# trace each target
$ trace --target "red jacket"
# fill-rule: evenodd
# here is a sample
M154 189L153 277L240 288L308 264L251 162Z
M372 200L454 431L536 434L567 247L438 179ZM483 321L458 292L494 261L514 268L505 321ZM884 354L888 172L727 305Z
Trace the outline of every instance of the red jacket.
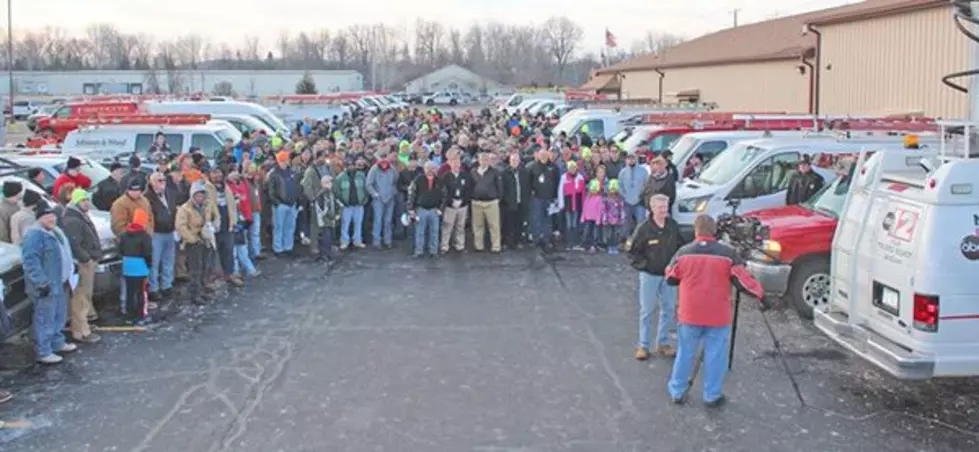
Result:
M70 176L67 172L63 172L55 180L52 187L52 196L57 197L62 185L70 182L75 184L78 188L87 189L91 187L91 180L86 176L80 172L74 177Z
M729 246L716 242L713 237L697 236L694 241L680 248L674 256L665 273L669 284L678 285L677 322L683 324L712 327L728 326L731 322L731 286L732 280L741 289L761 299L763 295L763 288L746 270L734 250Z
M227 185L229 189L237 199L237 210L246 221L252 221L252 210L250 197L251 195L248 185L243 179L240 179L236 182L227 181Z

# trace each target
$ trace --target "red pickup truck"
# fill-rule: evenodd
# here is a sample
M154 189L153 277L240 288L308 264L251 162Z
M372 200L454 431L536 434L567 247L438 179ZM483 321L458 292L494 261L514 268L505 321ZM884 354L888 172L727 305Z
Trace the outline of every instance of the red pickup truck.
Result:
M850 176L842 176L826 185L810 199L802 204L749 212L745 216L757 218L767 232L762 243L762 252L754 253L746 263L747 268L763 286L768 296L788 297L802 317L812 319L813 309L828 304L830 285L830 254L838 217L842 210L849 184Z

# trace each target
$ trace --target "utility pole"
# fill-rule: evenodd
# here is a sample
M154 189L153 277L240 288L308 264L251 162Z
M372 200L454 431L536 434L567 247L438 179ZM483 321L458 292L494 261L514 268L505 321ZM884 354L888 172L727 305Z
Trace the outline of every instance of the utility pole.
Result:
M733 22L733 27L737 27L738 25L738 16L740 9L736 8L732 10Z
M14 99L14 83L13 60L13 44L12 21L12 0L7 0L8 26L7 58L9 85L9 105L11 117L11 121L13 119ZM6 127L6 121L2 121L4 122L3 126Z

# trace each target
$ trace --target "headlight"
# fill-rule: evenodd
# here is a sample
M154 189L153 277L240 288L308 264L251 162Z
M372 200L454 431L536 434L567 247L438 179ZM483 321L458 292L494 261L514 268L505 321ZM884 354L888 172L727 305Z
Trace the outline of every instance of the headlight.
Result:
M779 242L772 240L763 240L761 243L759 260L771 262L772 261L780 260L780 254L782 250L781 244Z
M688 212L699 213L706 210L707 205L712 198L712 196L704 196L702 197L679 200L678 205L679 212Z
M100 241L101 247L103 250L112 249L116 247L116 242L114 238L102 238Z

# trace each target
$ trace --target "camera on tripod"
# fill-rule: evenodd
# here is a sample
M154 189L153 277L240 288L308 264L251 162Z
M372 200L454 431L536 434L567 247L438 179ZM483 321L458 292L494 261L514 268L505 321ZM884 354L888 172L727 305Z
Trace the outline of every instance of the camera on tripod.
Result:
M762 226L758 219L751 217L747 217L738 215L737 210L740 205L740 200L734 199L728 201L727 205L731 207L731 213L725 213L720 215L717 220L717 238L728 243L742 256L748 255L751 251L760 249L762 240Z

